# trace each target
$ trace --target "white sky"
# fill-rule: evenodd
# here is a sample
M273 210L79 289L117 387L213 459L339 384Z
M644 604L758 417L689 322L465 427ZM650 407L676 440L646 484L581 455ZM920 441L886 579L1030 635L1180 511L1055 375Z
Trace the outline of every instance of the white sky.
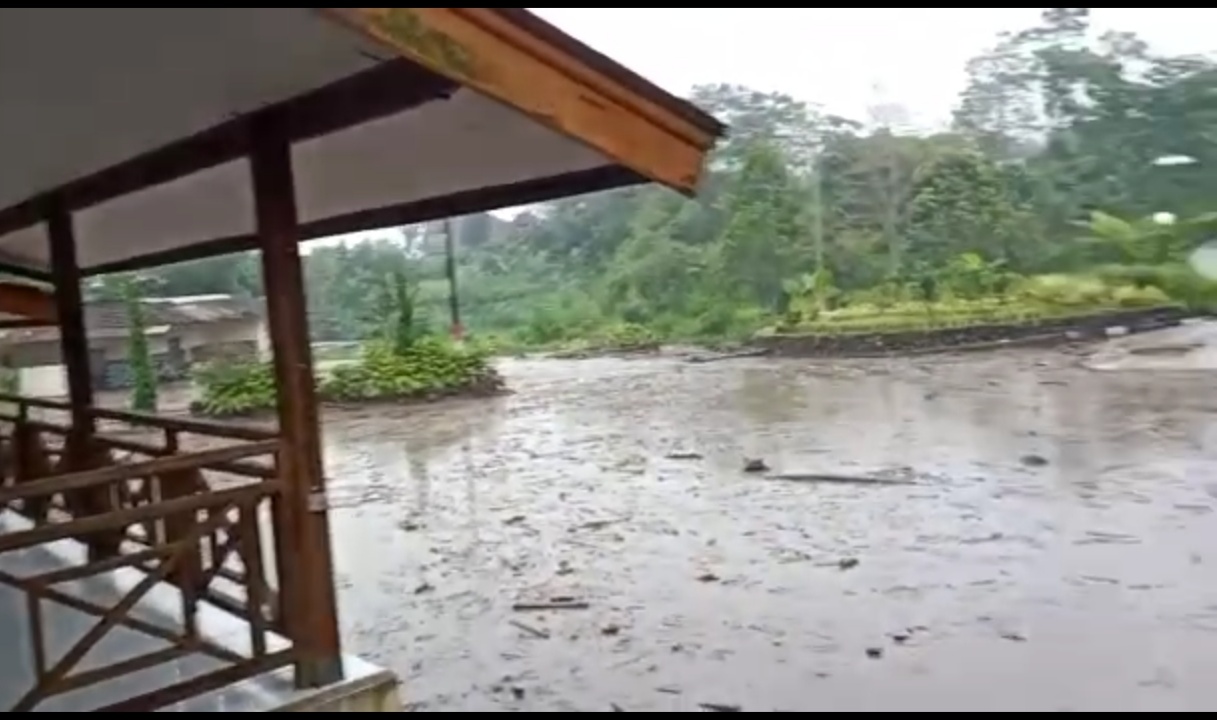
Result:
M537 14L672 92L685 95L695 83L728 82L785 93L822 105L830 112L857 117L875 100L875 85L881 86L885 101L905 104L919 123L930 124L946 120L964 83L964 64L993 44L999 32L1023 29L1036 23L1042 8L704 8L534 9ZM1156 47L1176 54L1217 50L1217 9L1119 9L1093 9L1097 29L1133 30Z
M993 44L999 32L1026 28L1037 20L1039 8L532 8L538 15L672 92L683 96L697 83L730 82L789 94L843 116L860 117L876 99L904 105L917 125L932 126L946 121L965 82L964 64ZM1111 29L1135 31L1155 48L1169 53L1206 53L1217 51L1217 8L1162 9L1114 8L1093 10L1094 23L1100 31Z

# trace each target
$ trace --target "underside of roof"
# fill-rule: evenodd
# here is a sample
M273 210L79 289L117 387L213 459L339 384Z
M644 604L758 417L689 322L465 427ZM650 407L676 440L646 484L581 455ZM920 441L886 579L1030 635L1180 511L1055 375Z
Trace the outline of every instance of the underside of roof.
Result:
M254 212L248 161L251 124L273 115L291 138L302 239L415 222L653 180L688 193L695 187L703 160L723 126L520 9L458 8L0 8L0 269L45 273L49 262L44 217L51 198L73 210L78 262L86 274L127 269L253 248Z

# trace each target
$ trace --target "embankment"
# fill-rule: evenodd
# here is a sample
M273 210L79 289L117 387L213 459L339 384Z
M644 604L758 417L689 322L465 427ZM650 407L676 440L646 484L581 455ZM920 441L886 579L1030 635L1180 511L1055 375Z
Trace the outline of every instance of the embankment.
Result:
M751 344L774 356L789 357L881 357L895 355L972 351L1031 345L1050 346L1109 337L1111 328L1125 328L1120 332L1134 333L1176 326L1192 313L1177 307L1160 307L1047 319L1030 323L978 325L966 327L900 332L831 334L779 334L756 337Z

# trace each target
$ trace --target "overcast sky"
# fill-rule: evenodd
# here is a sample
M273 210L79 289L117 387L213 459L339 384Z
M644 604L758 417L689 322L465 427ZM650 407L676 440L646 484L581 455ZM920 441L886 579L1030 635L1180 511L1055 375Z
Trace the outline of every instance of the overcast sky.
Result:
M999 32L1023 29L1035 23L1042 8L696 8L533 8L533 12L676 94L686 94L694 84L722 81L785 92L839 114L859 117L873 100L879 84L887 101L905 104L921 124L945 121L964 82L964 64L993 44ZM1133 30L1155 46L1170 52L1187 53L1217 51L1217 9L1094 9L1093 16L1099 29Z
M867 106L879 99L904 105L917 125L931 126L945 122L965 81L964 64L993 44L1000 31L1017 31L1036 23L1041 8L532 8L540 16L672 92L683 96L697 83L727 82L788 93L838 114L862 118ZM1217 8L1169 9L1114 8L1092 11L1097 29L1134 30L1157 49L1173 53L1207 53L1217 51Z

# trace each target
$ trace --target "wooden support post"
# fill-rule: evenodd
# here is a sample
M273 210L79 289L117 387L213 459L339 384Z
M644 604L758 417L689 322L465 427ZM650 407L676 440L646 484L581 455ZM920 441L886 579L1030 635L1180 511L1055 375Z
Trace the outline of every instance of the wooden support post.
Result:
M279 426L284 445L277 460L284 483L282 511L275 514L276 532L283 535L278 546L281 590L287 631L299 653L295 681L298 687L314 687L342 680L342 668L315 385L301 263L298 249L299 235L290 145L281 126L272 118L265 118L251 128L251 168L270 336L274 350L274 367L277 386Z
M62 359L66 372L72 420L71 429L67 447L82 455L78 459L83 463L94 432L94 421L88 410L93 405L93 392L88 343L81 289L81 275L77 260L75 235L71 213L56 198L50 198L46 211L47 232L56 311L58 318Z
M64 452L58 468L61 472L84 471L92 468L97 460L94 446L95 422L90 410L93 404L92 374L81 287L81 275L77 259L75 235L71 213L57 197L51 197L47 203L46 218L55 306L60 336L61 355L67 378L71 418L71 425L63 447ZM66 499L74 517L80 518L87 514L105 512L109 504L109 489L101 488L89 493L68 493ZM86 543L89 562L99 561L118 553L119 543L111 534L99 534L78 538Z

